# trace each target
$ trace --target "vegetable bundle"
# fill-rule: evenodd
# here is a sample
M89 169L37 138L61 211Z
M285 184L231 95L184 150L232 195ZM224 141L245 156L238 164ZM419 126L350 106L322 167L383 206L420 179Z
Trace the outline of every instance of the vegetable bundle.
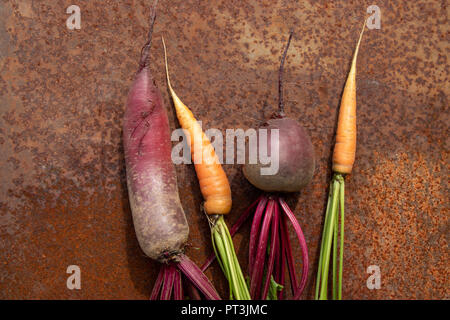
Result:
M150 297L154 300L184 299L182 276L188 279L191 298L221 299L219 295L203 272L216 257L229 285L229 298L240 300L284 299L285 275L287 269L294 299L300 299L306 284L309 268L308 250L302 228L284 198L287 193L298 192L311 181L315 168L314 149L307 131L295 120L287 117L284 110L283 91L284 64L293 35L291 31L281 59L278 75L278 110L259 128L267 131L266 142L259 136L256 145L249 145L249 153L262 155L261 148L271 151L274 146L277 153L278 170L271 174L264 174L262 170L270 166L266 162L246 163L243 167L244 176L253 185L264 192L247 209L229 231L224 216L231 211L232 202L229 182L212 145L191 111L179 98L171 85L168 67L166 46L163 39L167 85L172 98L178 120L186 135L204 201L202 208L209 222L214 253L201 269L185 255L184 250L189 234L189 227L179 198L176 174L172 161L169 123L161 94L152 77L149 67L151 42L156 13L157 0L155 0L151 15L147 41L142 50L139 66L129 93L124 119L123 134L128 190L134 225L139 245L147 256L161 263L161 267ZM332 299L342 299L342 289L344 236L344 201L345 189L344 176L351 173L355 158L356 144L356 59L364 30L364 26L358 40L341 100L332 167L333 171L325 217L316 282L315 299L327 299L330 263L332 267ZM248 250L248 279L244 277L233 244L232 237L250 216L253 216ZM301 279L297 276L288 226L292 224L300 246L302 258Z

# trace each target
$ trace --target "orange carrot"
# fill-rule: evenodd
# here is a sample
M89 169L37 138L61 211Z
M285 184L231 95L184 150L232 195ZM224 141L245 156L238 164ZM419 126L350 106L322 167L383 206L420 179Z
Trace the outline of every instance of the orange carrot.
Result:
M175 93L170 83L168 68L166 47L163 38L162 40L164 48L166 73L169 90L173 100L177 116L181 126L185 132L191 149L191 156L194 163L202 194L205 200L204 205L204 209L206 213L212 216L209 220L211 231L213 247L220 266L229 283L230 289L230 299L245 300L250 300L251 298L245 279L238 260L230 234L223 215L230 212L232 203L230 186L228 180L211 143L192 113L182 102Z
M316 281L315 300L327 300L330 261L330 254L332 258L331 264L332 268L332 300L342 300L343 259L344 243L344 224L345 184L343 175L351 173L355 159L356 143L356 61L359 48L367 20L364 23L353 57L348 77L346 82L341 100L336 137L336 142L333 154L332 165L334 173L331 181L327 207L326 212L318 265L318 271ZM339 246L339 274L338 271L337 252L338 244L338 232L340 237ZM340 223L339 218L338 209L340 212Z
M364 30L366 22L365 21L356 47L350 69L341 100L336 137L336 141L332 161L332 168L334 172L345 174L350 174L355 160L356 146L356 65L357 55Z
M162 38L165 55L165 62L167 79L169 90L175 106L177 117L181 126L185 131L187 137L191 148L191 154L199 182L202 194L205 200L204 204L204 208L207 214L211 215L218 214L226 214L230 212L232 203L230 186L226 175L220 163L213 147L209 139L203 131L193 114L185 104L181 101L172 88L170 81L168 68L166 46Z

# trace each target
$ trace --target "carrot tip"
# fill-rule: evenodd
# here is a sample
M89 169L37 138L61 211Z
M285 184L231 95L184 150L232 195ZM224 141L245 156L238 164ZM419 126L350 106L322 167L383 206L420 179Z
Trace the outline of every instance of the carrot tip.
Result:
M367 19L365 19L353 56L351 66L347 78L341 100L337 130L336 135L336 143L334 148L332 166L334 172L345 174L350 174L355 160L356 146L356 64L358 53Z

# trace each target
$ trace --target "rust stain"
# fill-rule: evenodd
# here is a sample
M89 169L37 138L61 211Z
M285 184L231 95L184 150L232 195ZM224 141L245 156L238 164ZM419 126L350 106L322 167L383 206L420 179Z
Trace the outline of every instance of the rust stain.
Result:
M82 16L81 30L68 30L65 25L67 3L8 0L0 3L0 166L0 298L127 299L148 299L159 265L146 258L140 250L133 230L125 181L121 129L125 99L137 66L141 47L145 41L149 4L144 1L90 1L80 5ZM346 233L344 297L355 299L449 299L448 249L448 165L449 147L447 5L441 1L393 2L383 0L376 2L382 13L381 30L367 30L357 59L358 145L354 173L347 178ZM164 34L169 49L172 81L179 95L203 122L205 128L255 128L274 111L277 104L277 71L281 50L291 27L296 32L286 64L285 112L308 129L316 150L317 168L313 181L302 193L289 196L288 201L301 223L308 243L312 265L304 298L312 298L327 189L330 177L330 162L338 105L352 53L369 1L212 1L178 1L160 2L151 54L153 75L163 94L173 129L178 127L165 85L162 49L159 37ZM212 250L207 222L199 210L202 201L193 166L176 166L182 203L191 227L188 254L200 265ZM239 165L224 165L233 191L233 210L227 218L230 224L260 193L245 181ZM66 268L72 264L80 265L82 272L82 290L68 290ZM368 265L380 265L382 278L381 290L367 290ZM249 224L234 238L238 253L245 270ZM207 273L224 297L228 287L215 263ZM300 265L300 253L297 247L295 257Z

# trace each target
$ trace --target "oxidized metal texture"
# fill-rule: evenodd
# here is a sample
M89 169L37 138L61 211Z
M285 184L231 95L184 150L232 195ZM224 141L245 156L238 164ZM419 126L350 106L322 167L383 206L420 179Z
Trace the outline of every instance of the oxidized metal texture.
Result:
M148 299L159 265L145 257L139 248L133 229L126 187L121 131L125 102L146 36L150 6L149 1L86 1L81 4L81 29L71 31L66 28L66 8L73 3L63 1L8 0L0 3L0 235L0 298L127 299ZM449 299L448 248L448 157L449 153L448 70L449 31L446 1L380 1L376 3L381 8L381 30L366 30L361 46L357 66L358 144L354 172L346 178L346 223L343 297L356 299ZM277 70L281 53L291 27L295 32L285 67L285 109L288 116L298 120L309 132L316 150L317 166L313 181L300 193L287 198L302 225L309 248L312 265L304 298L312 298L328 184L331 178L330 163L339 101L353 51L367 8L374 1L183 1L160 1L151 55L154 59L151 69L168 108L172 129L177 127L164 77L161 35L166 38L173 86L179 96L203 122L204 128L255 128L275 110L277 103ZM212 250L207 221L200 212L201 196L193 165L177 165L181 201L191 227L188 255L200 265ZM231 223L260 193L244 179L240 165L224 165L233 191L233 210L226 218ZM234 239L244 270L248 247L249 223ZM67 290L68 265L78 265L81 269L81 290ZM381 289L368 290L366 268L375 264L381 269ZM207 273L223 296L228 292L217 263ZM296 245L295 256L300 267L300 253Z

